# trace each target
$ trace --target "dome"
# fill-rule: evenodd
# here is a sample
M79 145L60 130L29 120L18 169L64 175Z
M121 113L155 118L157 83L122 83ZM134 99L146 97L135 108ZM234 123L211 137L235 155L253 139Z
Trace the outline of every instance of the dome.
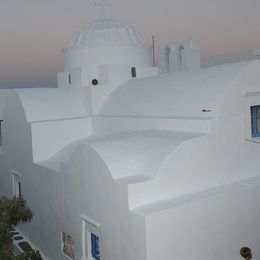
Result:
M152 66L152 47L144 42L138 33L132 28L124 22L114 19L102 19L100 20L96 20L91 22L76 33L75 34L72 39L69 47L63 50L64 56L64 63L65 71L69 71L78 68L86 68L90 66L109 65L124 65L146 67Z
M111 45L116 45L137 46L141 46L145 45L144 41L141 38L138 32L136 31L124 22L116 19L102 19L96 20L91 22L85 26L79 31L75 33L71 41L70 47L85 47Z

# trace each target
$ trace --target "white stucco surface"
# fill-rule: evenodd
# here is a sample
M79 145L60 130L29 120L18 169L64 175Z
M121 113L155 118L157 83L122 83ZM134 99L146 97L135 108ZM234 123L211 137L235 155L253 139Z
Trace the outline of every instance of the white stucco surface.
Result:
M31 129L33 148L33 156L34 162L38 162L52 157L60 150L65 146L78 140L90 135L91 129L91 120L88 118L75 118L73 119L62 120L56 121L49 121L39 122L31 124ZM68 133L65 136L64 132Z
M103 137L95 137L95 136L83 139L71 143L60 150L53 156L49 159L39 162L39 164L60 172L60 164L68 161L72 154L82 145L89 145L98 153L107 166L113 178L127 183L127 179L146 180L154 178L158 170L163 162L172 151L179 145L187 140L201 136L203 133L189 133L153 130L149 130L145 131L135 131L121 132L116 134Z
M72 156L79 147L79 146L87 141L85 138L71 143L65 146L57 152L52 156L51 157L44 160L38 162L37 164L55 171L57 172L61 172L61 164L64 163L68 162L71 158Z
M0 90L0 120L3 120L4 109L6 104L7 97L9 93L9 90L5 90L4 89Z
M145 131L131 131L120 133L106 137L92 140L88 142L97 152L105 162L114 179L122 180L123 181L130 177L142 178L152 179L156 174L160 166L170 153L180 144L188 140L203 135L198 133L188 133L154 130L147 130Z
M164 74L158 77L146 78L144 79L132 80L124 84L115 90L98 114L101 115L131 116L170 117L216 117L219 113L222 104L226 95L232 84L246 68L249 63L245 62L246 63L229 64L201 70L197 70L189 72L184 72ZM202 109L211 110L207 113L203 113Z
M14 186L19 181L22 194L34 214L33 222L19 225L20 232L36 247L41 251L46 260L68 260L62 249L61 233L65 232L73 240L74 260L94 260L92 253L91 233L99 237L100 260L152 260L171 259L200 260L240 260L240 247L247 246L252 248L254 259L260 259L260 230L259 219L260 211L259 138L252 135L251 106L260 106L260 61L231 64L198 70L157 75L159 69L151 66L151 48L145 45L134 29L117 20L99 20L85 27L73 37L71 46L65 50L65 71L59 74L59 89L28 89L10 90L7 97L0 92L0 102L5 99L5 104L0 106L0 119L4 120L2 126L3 145L0 150L0 195L16 196Z
M87 114L81 101L79 97L73 90L67 89L51 89L46 88L42 89L20 89L16 90L16 91L20 98L24 108L27 121L28 122L55 120L86 117Z

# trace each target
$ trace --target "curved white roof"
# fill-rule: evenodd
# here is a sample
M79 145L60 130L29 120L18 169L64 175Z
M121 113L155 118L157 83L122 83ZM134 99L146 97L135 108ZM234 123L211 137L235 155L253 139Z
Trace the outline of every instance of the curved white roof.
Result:
M181 144L189 140L204 135L200 133L188 133L171 131L157 130L145 130L141 131L127 131L103 137L91 136L91 137L80 140L68 145L62 149L54 156L45 161L39 162L42 165L60 172L60 163L69 161L74 153L78 151L81 145L86 145L94 149L107 166L113 178L121 181L127 183L137 182L154 178L165 159Z
M142 181L142 180L151 179L155 177L159 169L164 161L175 148L188 140L204 135L200 133L189 133L169 131L159 130L144 130L142 131L128 131L112 135L91 140L87 142L96 151L106 164L113 178L126 183Z
M245 70L249 63L246 62L224 65L206 69L187 72L172 73L154 77L139 79L134 79L127 82L122 85L113 92L98 114L105 116L161 117L213 117L217 116L226 94L232 84L239 76L242 71Z
M129 26L129 25L122 21L114 19L102 19L96 20L91 22L86 26L79 31L75 33L71 41L70 47L93 47L107 45L132 45L137 46L144 45L144 43L139 34L139 33Z
M79 118L86 117L87 115L85 108L79 97L75 91L68 89L42 88L36 88L32 89L15 89L20 99L23 106L27 122L47 121L52 120L57 120L75 118Z

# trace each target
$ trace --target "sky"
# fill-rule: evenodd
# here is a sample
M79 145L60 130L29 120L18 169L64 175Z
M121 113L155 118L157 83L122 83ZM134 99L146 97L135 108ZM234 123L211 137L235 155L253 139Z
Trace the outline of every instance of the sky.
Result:
M101 10L89 0L0 0L0 88L37 87L56 87L56 73L63 70L63 56L61 50L68 45L73 34L83 26L93 20L101 17ZM133 0L129 1L123 0L109 0L113 5L106 10L107 17L121 19L133 26L143 37L147 43L151 43L152 35L155 35L156 48L163 43L193 38L201 46L203 58L233 52L240 52L260 47L260 0Z

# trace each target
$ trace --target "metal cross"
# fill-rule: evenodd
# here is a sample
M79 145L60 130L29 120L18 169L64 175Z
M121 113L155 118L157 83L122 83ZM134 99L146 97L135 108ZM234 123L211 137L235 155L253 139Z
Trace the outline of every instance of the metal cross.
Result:
M101 17L104 18L105 14L105 9L106 7L110 7L112 5L111 2L110 2L107 0L94 0L94 4L98 6L100 6L101 10Z

